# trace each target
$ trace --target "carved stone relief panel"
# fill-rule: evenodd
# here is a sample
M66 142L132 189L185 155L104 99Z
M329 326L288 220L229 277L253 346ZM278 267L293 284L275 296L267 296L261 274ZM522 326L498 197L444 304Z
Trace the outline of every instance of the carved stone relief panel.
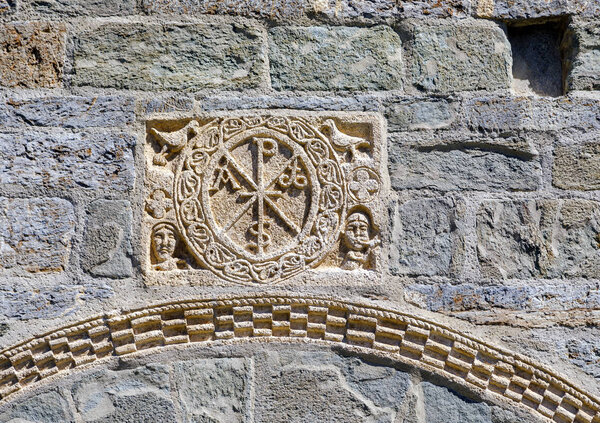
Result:
M148 284L202 284L220 282L244 284L272 284L287 280L293 283L301 275L302 281L319 280L319 274L343 271L371 279L381 271L379 233L385 218L382 206L382 194L385 185L381 156L384 149L384 130L380 119L374 114L329 114L285 111L203 116L185 119L147 121L145 208L143 219L144 271Z

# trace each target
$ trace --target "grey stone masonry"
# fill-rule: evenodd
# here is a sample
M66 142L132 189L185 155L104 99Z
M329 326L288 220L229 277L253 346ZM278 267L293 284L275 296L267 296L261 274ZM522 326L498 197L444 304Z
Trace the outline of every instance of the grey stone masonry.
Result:
M273 88L280 90L355 90L359 91L372 90L393 90L402 88L403 67L402 62L402 48L400 37L388 26L377 26L372 28L340 27L276 27L269 31L269 56Z
M600 28L597 21L576 19L570 25L565 38L565 44L564 49L569 52L568 63L569 72L566 79L566 85L569 90L600 90Z
M558 141L554 149L553 168L553 185L559 188L574 190L596 190L600 189L600 144L598 141L600 138L600 131L593 131L585 133L574 131L562 131L559 136Z
M96 96L92 97L80 96L70 96L66 97L18 98L8 98L0 103L0 126L15 127L32 125L39 126L52 126L71 128L100 127L120 127L133 123L135 119L135 102L132 97L112 96Z
M0 184L32 188L47 187L55 189L79 187L83 189L110 190L123 192L131 189L135 180L132 149L135 144L135 136L122 132L50 131L27 130L23 131L0 133Z
M399 274L424 275L432 276L437 275L449 275L453 267L458 265L463 247L463 243L458 234L456 222L459 216L455 202L451 199L424 199L420 200L411 200L400 205L394 215L394 223L391 233L392 246L391 250L390 265L393 272Z
M306 0L256 0L252 1L240 0L235 0L226 2L218 0L142 0L142 7L145 12L155 14L170 13L200 15L201 14L224 14L257 17L262 17L272 19L291 19L300 17L307 11L312 9Z
M131 259L132 251L131 238L132 216L131 204L124 200L97 200L88 206L86 228L83 245L82 266L86 272L96 276L103 276L115 278L124 278L132 275L132 266Z
M73 85L128 89L151 90L197 90L205 88L221 88L230 89L259 87L264 78L265 56L261 38L261 30L257 27L242 23L227 24L207 23L203 24L107 24L78 34L74 42L74 67L72 79Z
M56 198L13 199L0 197L0 268L21 268L29 272L49 272L63 271L67 265L71 249L71 241L74 234L75 224L75 217L72 204L65 200Z
M600 202L581 200L524 200L522 201L487 201L482 204L477 215L477 251L482 274L489 278L532 278L539 277L562 278L598 278L600 274L600 253L598 235L600 231Z
M510 87L512 62L510 45L502 28L497 23L482 21L438 20L408 20L400 24L399 29L405 36L408 52L407 67L410 80L418 90L443 93L474 90L493 90Z
M474 0L474 14L479 17L488 18L510 20L521 20L538 19L552 17L557 17L574 14L591 15L600 11L600 3L596 0Z
M394 189L435 189L441 191L471 190L486 191L532 191L537 189L541 182L541 167L533 140L538 136L484 136L451 132L409 132L395 134L390 141L389 166L391 182Z
M54 14L58 15L75 16L83 15L94 16L130 15L135 13L136 4L135 0L40 0L31 0L23 4L22 8L27 11L31 11L38 14L43 15Z

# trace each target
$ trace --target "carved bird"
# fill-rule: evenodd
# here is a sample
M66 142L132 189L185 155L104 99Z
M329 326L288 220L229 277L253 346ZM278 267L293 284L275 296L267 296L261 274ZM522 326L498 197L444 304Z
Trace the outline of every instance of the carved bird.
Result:
M349 151L351 155L351 160L353 160L359 147L371 147L371 143L369 141L359 137L356 137L345 134L338 129L333 119L326 119L321 130L330 140L333 146L336 150L344 152Z
M165 166L167 163L167 157L169 154L178 152L184 147L191 138L198 134L199 126L200 128L198 121L192 120L185 126L179 130L174 132L165 132L159 131L152 127L150 131L154 136L162 147L161 151L154 156L153 163L158 166Z

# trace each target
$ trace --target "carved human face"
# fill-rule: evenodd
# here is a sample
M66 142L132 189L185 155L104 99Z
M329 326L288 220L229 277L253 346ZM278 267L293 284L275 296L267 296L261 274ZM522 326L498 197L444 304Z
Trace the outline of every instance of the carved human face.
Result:
M175 251L176 241L176 237L174 232L171 228L167 227L161 227L154 231L152 238L152 246L153 252L156 258L159 262L163 262L167 260L172 257Z
M357 251L361 250L370 242L369 229L369 223L367 217L361 213L353 213L348 219L345 231L345 241L348 248Z

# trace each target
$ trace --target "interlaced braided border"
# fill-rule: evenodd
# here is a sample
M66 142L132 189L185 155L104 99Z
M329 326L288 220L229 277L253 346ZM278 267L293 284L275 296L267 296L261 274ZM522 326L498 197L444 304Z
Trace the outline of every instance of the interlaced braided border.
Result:
M295 338L310 341L342 344L368 352L373 352L434 373L502 400L526 407L531 411L555 422L600 423L600 401L529 358L494 347L441 325L408 314L366 305L322 298L282 296L249 297L183 301L97 316L29 340L0 352L0 402L4 402L12 393L31 386L54 374L108 357L125 355L175 344L218 342L251 338L279 341Z

